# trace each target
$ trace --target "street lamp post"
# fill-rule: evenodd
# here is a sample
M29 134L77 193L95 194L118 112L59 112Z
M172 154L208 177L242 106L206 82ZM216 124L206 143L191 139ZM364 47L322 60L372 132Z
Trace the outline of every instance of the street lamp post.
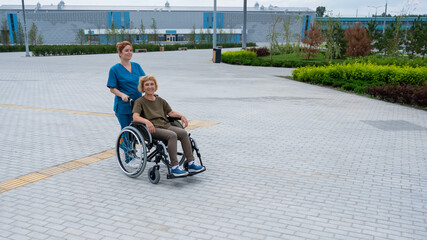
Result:
M26 57L30 57L29 51L28 40L26 25L25 8L24 4L24 0L22 0L23 17L24 25L24 33L25 45L26 53Z
M374 17L375 20L374 21L376 22L377 13L377 9L381 7L384 5L380 5L382 6L369 6L367 7L374 8L376 9L375 12L375 19Z
M242 49L246 49L246 40L247 42L246 36L247 38L246 34L247 20L247 0L244 0L244 4L243 25L242 42Z
M387 0L386 0L385 9L384 19L383 30L383 34L385 34L386 23L387 9Z
M217 8L216 0L214 0L214 5L213 20L213 47L215 50L216 46L216 20L217 22L216 18L216 14Z

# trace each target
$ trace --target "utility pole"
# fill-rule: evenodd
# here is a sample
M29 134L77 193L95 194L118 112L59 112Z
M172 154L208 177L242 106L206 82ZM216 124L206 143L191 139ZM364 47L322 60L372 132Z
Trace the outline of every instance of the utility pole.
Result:
M386 0L385 9L384 19L383 30L383 34L385 34L386 23L387 11L387 0Z
M374 21L376 22L377 13L377 9L381 7L382 7L382 5L380 6L367 6L371 8L375 8L375 14Z
M28 40L26 25L25 8L24 4L24 0L22 0L23 17L24 25L24 33L25 45L26 53L26 57L30 57L29 51Z
M213 20L213 47L215 50L216 46L216 21L217 23L216 17L217 5L216 0L214 0L214 5Z
M247 35L246 37L247 20L247 0L244 0L244 7L243 11L244 9L243 16L244 14L243 19L243 25L242 42L242 49L246 49L246 44L247 38L246 40Z

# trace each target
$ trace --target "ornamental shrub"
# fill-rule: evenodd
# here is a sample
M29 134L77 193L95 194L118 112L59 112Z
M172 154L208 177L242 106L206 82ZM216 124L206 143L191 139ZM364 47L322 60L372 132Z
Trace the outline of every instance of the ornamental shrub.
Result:
M345 79L351 82L360 81L368 85L373 85L377 82L382 82L396 84L407 84L415 86L424 84L427 80L427 67L421 67L415 68L407 66L400 67L398 66L382 66L366 63L352 63L354 64L335 65L297 68L292 74L294 79L312 82L319 82L319 78L324 79L324 78L339 79Z
M270 52L268 48L266 47L257 48L253 47L253 48L246 49L249 51L255 52L259 58L260 57L269 56L270 54Z
M427 85L425 84L421 86L413 86L405 84L406 85L387 84L383 84L385 85L368 87L366 90L367 93L371 95L379 98L379 99L391 102L395 102L399 103L415 105L423 107L427 107Z
M229 51L221 54L222 57L229 58L256 58L257 56L258 55L254 52L250 51L241 50L239 51Z
M346 59L343 63L343 64L358 63L371 63L377 65L388 65L405 66L416 67L420 67L422 66L427 67L427 58L413 58L413 59L406 57L395 57L376 55L372 55L366 57Z

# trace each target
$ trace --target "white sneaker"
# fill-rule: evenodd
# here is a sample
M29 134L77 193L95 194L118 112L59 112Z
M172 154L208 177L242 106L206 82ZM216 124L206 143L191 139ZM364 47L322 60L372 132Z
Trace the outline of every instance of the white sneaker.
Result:
M128 161L127 166L132 167L130 168L135 168L135 169L139 167L141 163L138 159L135 158L133 159L129 162Z

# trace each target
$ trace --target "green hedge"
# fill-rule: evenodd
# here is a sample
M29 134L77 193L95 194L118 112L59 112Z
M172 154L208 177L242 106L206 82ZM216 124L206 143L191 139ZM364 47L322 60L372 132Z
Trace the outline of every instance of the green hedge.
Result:
M34 46L29 47L34 56L45 56L68 55L95 54L115 53L117 51L115 45L38 45ZM213 47L212 43L203 43L201 44L170 44L162 45L165 49L165 51L170 51L177 50L181 47L186 47L189 49L208 49ZM0 46L0 52L18 52L25 51L25 46L19 45L6 45L4 46ZM150 52L155 51L160 51L161 45L151 44L133 44L133 49L146 49ZM224 48L241 47L241 43L218 43ZM247 46L255 46L255 43L248 43Z
M300 60L302 61L286 60L274 60L272 61L268 59L262 58L247 58L228 56L224 56L224 54L222 54L222 56L221 61L225 63L242 65L261 66L266 66L281 67L292 68L308 66L322 66L329 65L329 63L328 62L320 61L306 61Z
M358 63L371 63L377 65L388 65L403 66L418 67L422 66L427 67L427 58L412 58L412 59L408 57L389 57L378 55L373 55L365 57L349 59L343 61L343 64Z
M239 51L229 51L221 54L221 57L226 59L229 58L243 58L241 59L248 58L256 58L257 56L257 54L256 53L252 51L241 50Z
M0 45L0 52L19 52L26 51L24 45ZM31 49L31 46L30 47Z
M351 84L355 83L358 85L381 85L385 83L398 84L407 84L417 86L425 84L427 80L427 67L421 67L415 68L407 66L399 67L401 66L381 66L369 63L353 63L351 64L338 64L320 67L306 67L298 68L293 71L293 78L301 81L314 83L315 84L321 84L325 81L334 81L332 82L342 81Z

